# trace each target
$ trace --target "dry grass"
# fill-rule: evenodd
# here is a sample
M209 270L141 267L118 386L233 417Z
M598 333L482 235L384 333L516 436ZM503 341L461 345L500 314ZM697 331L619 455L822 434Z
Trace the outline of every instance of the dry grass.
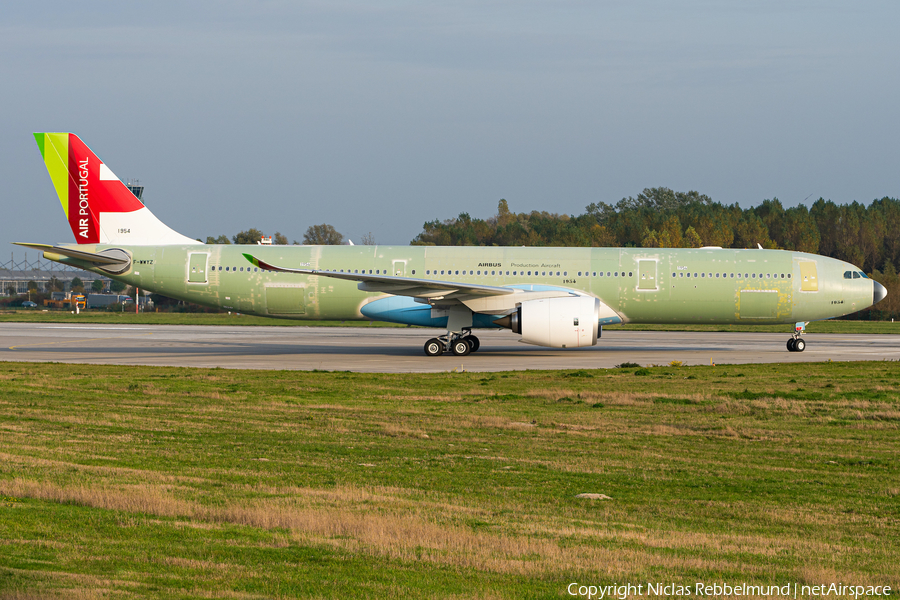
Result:
M300 543L324 543L350 551L405 561L426 561L436 564L518 575L541 576L566 570L589 571L598 569L606 576L622 578L655 569L673 573L689 569L739 570L748 574L764 572L754 561L671 554L671 550L689 548L708 552L774 557L786 551L820 555L849 551L843 545L807 539L803 536L774 538L762 535L716 534L679 531L622 530L602 521L585 527L556 526L551 519L528 520L518 525L509 523L505 531L476 531L452 522L461 507L438 504L431 506L402 497L408 490L347 487L329 491L297 488L256 488L278 496L215 508L175 497L171 486L149 484L111 488L65 486L20 478L0 483L0 493L15 497L46 500L158 517L190 520L174 522L179 526L204 528L219 523L290 532L290 539ZM833 525L840 517L793 510L771 510L766 517L782 523ZM170 559L168 564L211 570L234 569L233 565ZM615 543L571 545L563 541L574 539ZM435 506L450 510L451 515L432 510Z

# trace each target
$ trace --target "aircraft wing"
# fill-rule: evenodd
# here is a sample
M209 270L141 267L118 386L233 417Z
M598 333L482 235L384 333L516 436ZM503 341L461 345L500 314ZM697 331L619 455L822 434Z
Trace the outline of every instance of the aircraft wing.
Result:
M363 291L386 293L396 295L438 300L452 298L468 298L511 295L522 291L512 288L475 284L453 281L445 281L384 275L376 275L312 269L295 269L273 265L244 252L243 256L256 267L271 271L321 276L358 282L358 288Z

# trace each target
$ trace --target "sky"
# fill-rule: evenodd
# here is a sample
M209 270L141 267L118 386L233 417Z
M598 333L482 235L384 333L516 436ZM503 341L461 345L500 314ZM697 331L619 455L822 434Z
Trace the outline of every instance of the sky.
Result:
M146 204L165 224L192 238L233 234L252 227L300 241L308 226L326 222L357 243L370 231L379 244L408 244L429 220L453 218L463 211L484 219L494 214L502 197L516 213L538 210L578 215L592 202L615 202L651 186L700 191L719 202L749 207L776 196L788 207L823 197L841 203L900 196L900 35L900 4L895 1L637 0L626 2L548 0L484 1L214 1L134 3L86 0L8 3L0 20L0 241L69 242L74 241L33 138L33 131L70 131L78 134L121 179L141 179ZM20 260L25 250L2 244Z

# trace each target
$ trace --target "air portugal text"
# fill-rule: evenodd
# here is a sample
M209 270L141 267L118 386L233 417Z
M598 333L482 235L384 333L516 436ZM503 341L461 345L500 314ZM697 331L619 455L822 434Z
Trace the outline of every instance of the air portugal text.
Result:
M84 238L89 238L88 227L89 218L87 218L90 212L89 208L88 189L88 165L89 159L86 158L82 161L78 161L78 174L79 180L78 187L79 193L78 197L79 203L79 209L78 213L79 217L78 222L79 235Z

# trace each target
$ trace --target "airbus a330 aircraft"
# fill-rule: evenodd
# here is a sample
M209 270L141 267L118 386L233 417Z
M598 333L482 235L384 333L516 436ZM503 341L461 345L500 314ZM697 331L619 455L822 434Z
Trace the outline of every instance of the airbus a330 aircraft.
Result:
M35 138L78 244L18 244L43 251L45 258L99 273L119 281L177 299L248 314L290 319L375 320L447 329L447 334L425 342L426 355L466 355L480 347L473 328L508 328L525 342L556 349L596 345L603 325L622 323L794 324L787 350L804 351L805 341L800 337L809 321L842 316L868 307L884 298L887 290L851 264L819 255L778 250L614 248L206 245L177 233L159 221L76 135L69 133L35 133Z

